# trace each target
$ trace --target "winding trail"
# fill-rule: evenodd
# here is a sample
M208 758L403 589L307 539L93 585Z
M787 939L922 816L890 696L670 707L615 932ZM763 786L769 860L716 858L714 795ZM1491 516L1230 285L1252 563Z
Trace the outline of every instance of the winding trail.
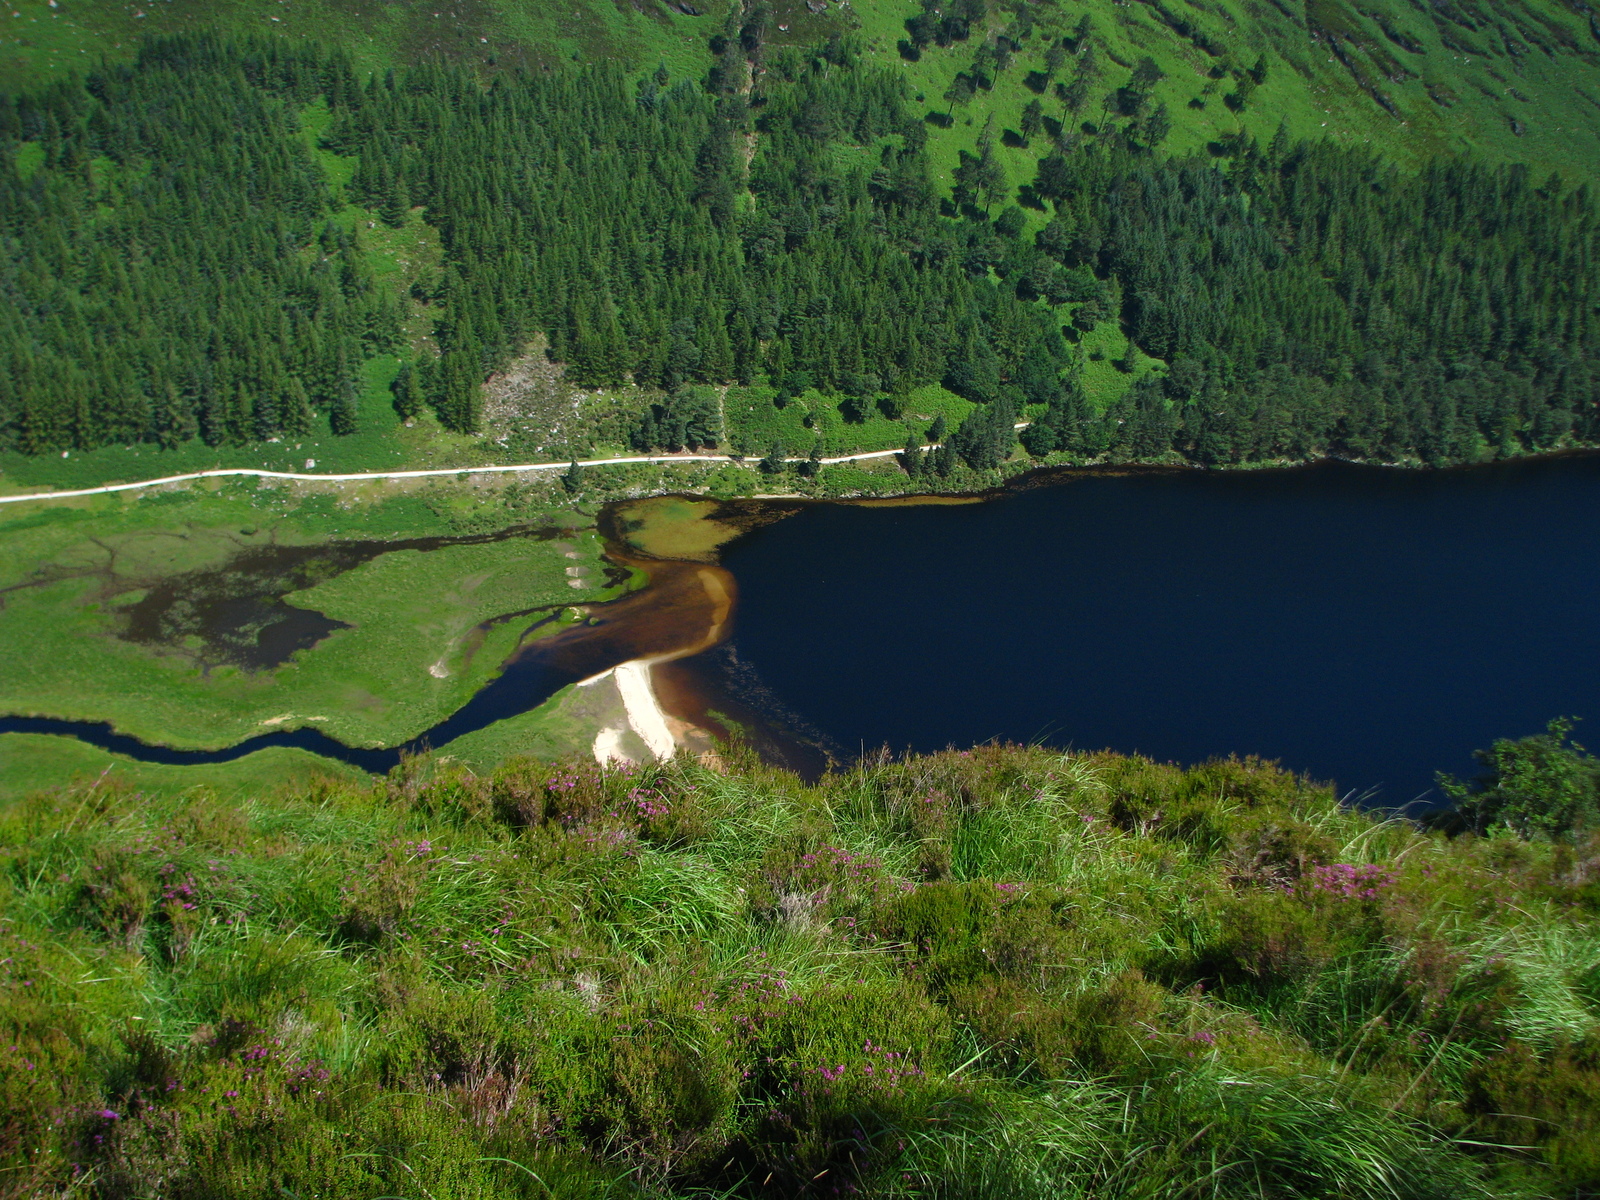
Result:
M208 478L251 477L308 482L346 482L494 474L508 474L569 469L571 462L540 463L335 474L309 474L249 468L216 469L91 488L15 494L0 496L0 504L73 498L149 488ZM727 455L680 454L651 456L630 456L578 461L577 465L584 468L632 464L661 464L687 462L722 462L743 464L747 461ZM823 466L896 456L904 452L902 448L882 451L863 452L818 460ZM783 461L796 463L810 460L793 456ZM1014 428L1023 429L1029 422L1018 422ZM924 449L935 449L941 444L932 444Z

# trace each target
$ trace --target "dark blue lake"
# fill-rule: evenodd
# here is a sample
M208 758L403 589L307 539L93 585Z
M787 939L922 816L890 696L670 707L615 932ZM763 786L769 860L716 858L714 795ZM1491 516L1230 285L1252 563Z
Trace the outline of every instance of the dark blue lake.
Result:
M1435 769L1471 774L1471 751L1498 737L1536 733L1555 714L1600 719L1600 456L1577 456L1434 473L1332 465L1281 471L1081 476L960 508L818 505L740 539L723 557L741 585L732 650L777 702L810 722L843 754L878 748L930 750L995 738L1127 751L1187 763L1229 753L1261 755L1391 806L1429 793Z

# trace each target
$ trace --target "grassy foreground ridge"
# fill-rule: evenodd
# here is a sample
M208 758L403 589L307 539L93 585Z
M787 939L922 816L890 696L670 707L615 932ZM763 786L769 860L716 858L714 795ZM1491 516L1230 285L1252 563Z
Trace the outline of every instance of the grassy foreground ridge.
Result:
M1600 1182L1600 1065L1595 1058L1600 962L1593 842L1435 833L1342 808L1329 791L1255 761L1217 761L1186 771L1134 758L991 746L898 761L879 758L810 786L731 751L721 772L683 758L641 769L518 759L487 775L420 760L373 784L330 780L228 804L205 791L136 793L105 777L15 803L2 813L0 1187L7 1195L186 1196L1364 1196L1589 1195Z

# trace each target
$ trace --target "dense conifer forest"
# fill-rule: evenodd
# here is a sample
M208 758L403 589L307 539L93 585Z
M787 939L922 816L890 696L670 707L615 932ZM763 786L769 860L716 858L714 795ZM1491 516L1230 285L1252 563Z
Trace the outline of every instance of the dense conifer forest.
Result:
M295 131L294 101L338 87L336 70L307 55L284 53L268 64L235 50L199 70L190 49L152 44L135 64L28 97L0 99L0 218L4 231L0 313L0 409L5 445L31 452L141 441L170 445L198 436L214 444L304 433L315 419L352 432L357 368L364 357L399 340L399 309L373 286L353 240L327 226L328 185Z
M1365 150L1277 138L1214 143L1199 157L1161 154L1168 116L1148 98L1161 70L1146 59L1117 87L1086 30L1056 43L1060 119L1023 115L1039 155L1034 179L1008 181L995 158L995 130L977 128L948 191L935 186L925 149L930 126L894 72L864 62L848 36L806 51L765 45L760 11L713 39L703 77L573 66L482 79L461 66L431 64L360 78L340 53L202 36L149 41L137 59L0 105L0 218L5 224L0 443L29 453L140 441L234 443L354 425L353 389L364 357L401 348L402 305L427 305L436 336L413 344L393 394L402 416L431 409L448 429L479 427L482 382L540 333L574 381L639 384L658 397L632 430L638 448L716 445L722 433L695 386L766 382L784 399L812 386L841 399L846 416L900 411L906 391L930 382L1036 422L1023 438L1031 453L1229 463L1324 455L1449 463L1600 439L1600 315L1594 202L1587 187L1457 158L1408 172ZM346 192L390 224L420 205L444 245L444 271L403 301L373 284L354 233L330 225L331 191L297 128L311 104L332 110L321 144L358 161ZM1165 369L1139 374L1109 405L1084 395L1080 337L1109 321ZM989 465L1010 450L1009 419L983 408L955 447L970 466ZM1072 124L1089 79L1109 88L1099 123ZM982 87L994 54L979 53L968 88ZM912 470L949 468L951 458L906 456Z

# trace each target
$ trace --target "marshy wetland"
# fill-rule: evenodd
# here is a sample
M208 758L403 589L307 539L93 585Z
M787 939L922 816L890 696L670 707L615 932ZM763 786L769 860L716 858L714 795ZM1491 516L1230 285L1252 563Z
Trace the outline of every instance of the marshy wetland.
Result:
M315 501L295 506L269 490L243 486L227 496L152 496L94 519L70 509L14 520L8 525L17 563L0 592L0 619L18 646L31 640L43 653L13 659L0 734L66 735L135 760L169 766L213 766L274 749L303 751L381 774L408 756L447 746L489 761L511 752L593 745L597 728L610 732L615 751L639 759L651 753L628 728L619 681L574 697L560 712L538 710L572 685L602 677L621 664L698 652L720 640L735 595L731 578L688 545L671 545L688 559L659 558L627 542L609 509L597 523L568 509L477 532L416 534L417 529L496 525L493 502L453 512L394 498L361 511L360 522L401 536L349 537L332 510ZM705 729L665 715L668 742L711 749ZM645 500L622 524L638 536L665 526ZM266 522L252 518L252 508L286 508ZM721 526L710 547L738 530ZM470 738L496 726L485 746Z
M571 512L550 512L512 493L470 497L439 491L339 503L332 497L248 486L155 495L130 503L55 507L9 517L0 530L6 548L0 623L6 645L29 649L8 655L0 674L0 710L12 716L102 722L146 746L215 753L265 735L287 744L323 737L355 748L403 745L462 709L520 648L581 619L584 604L619 594L633 585L632 572L605 562L591 521Z
M1600 713L1600 642L1587 615L1600 580L1600 458L1577 456L1441 472L1408 472L1337 465L1251 473L1083 472L1040 476L984 502L819 503L660 496L466 533L314 537L313 521L139 528L139 503L102 525L18 519L10 538L51 551L5 581L0 623L41 652L12 658L0 731L69 734L148 762L207 764L274 747L294 747L381 772L408 753L491 742L495 753L603 748L645 757L614 694L571 686L641 660L676 743L703 750L732 732L806 777L880 746L927 751L994 738L1134 752L1185 762L1233 752L1259 754L1387 805L1426 795L1435 769L1466 770L1470 750L1500 735L1538 728L1550 715Z
M946 1178L972 1197L1305 1195L1428 1198L1579 1195L1596 1174L1592 1129L1596 890L1567 843L1427 832L1255 759L1182 767L1061 746L1140 737L1138 724L1092 725L1159 708L1197 755L1229 720L1241 751L1270 746L1275 707L1322 705L1310 749L1337 753L1339 721L1415 739L1403 770L1458 766L1428 733L1479 713L1491 734L1593 704L1600 461L1571 459L1430 475L1334 468L1241 475L1159 472L1046 477L985 502L848 505L651 497L594 513L450 489L352 504L245 489L12 521L4 608L8 691L156 735L119 756L53 733L0 732L8 1008L18 1049L1 1066L26 1179L67 1178L86 1160L112 1182L182 1176L186 1195L257 1195L264 1177L287 1193L467 1195L818 1197L820 1178L851 1194L926 1200ZM899 720L923 721L931 738L1029 737L1001 720L1025 696L1056 744L880 754ZM648 761L658 738L707 754ZM214 696L216 712L165 741Z

